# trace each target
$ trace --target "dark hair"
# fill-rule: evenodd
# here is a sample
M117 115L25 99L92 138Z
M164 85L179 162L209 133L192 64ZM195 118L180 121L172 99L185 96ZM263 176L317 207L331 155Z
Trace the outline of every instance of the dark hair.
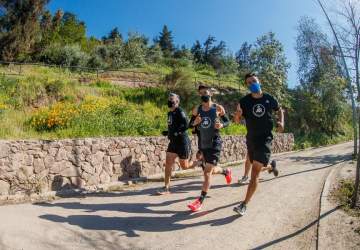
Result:
M206 86L201 84L201 85L198 86L198 91L200 91L204 89L206 90L210 88Z
M249 72L251 73L247 73L244 78L245 82L246 82L247 79L251 77L257 77L257 74L254 72Z

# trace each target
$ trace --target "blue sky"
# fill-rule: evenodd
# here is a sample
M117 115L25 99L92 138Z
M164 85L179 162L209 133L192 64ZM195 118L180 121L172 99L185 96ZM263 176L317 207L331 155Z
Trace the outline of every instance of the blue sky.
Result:
M289 74L288 86L292 87L298 84L296 72L297 58L294 48L296 36L296 25L300 17L305 15L315 18L322 27L327 28L324 18L314 0L210 0L92 0L51 0L49 7L52 12L59 9L76 13L87 25L87 33L99 38L106 34L115 26L125 35L128 31L136 31L142 33L151 38L157 35L165 23L173 31L174 39L177 44L191 46L195 40L204 41L209 34L213 35L219 40L224 40L231 51L236 52L244 41L253 42L261 35L270 31L275 32L278 39L283 43L288 60L292 65Z

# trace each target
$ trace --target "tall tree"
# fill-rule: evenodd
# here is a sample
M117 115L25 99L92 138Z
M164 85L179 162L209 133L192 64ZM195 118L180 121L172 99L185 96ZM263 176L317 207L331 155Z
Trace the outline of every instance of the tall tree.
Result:
M197 64L203 63L203 49L201 44L197 39L196 41L192 47L191 50L191 52L193 55L195 63L199 63Z
M159 44L165 56L168 57L172 56L175 47L174 45L172 33L173 32L168 29L167 25L164 25L162 31L159 36L158 41Z
M279 40L277 40L274 33L270 32L258 38L253 47L251 54L251 61L252 69L258 72L261 77L264 89L268 92L272 94L282 103L286 106L287 96L287 72L290 67L290 63L288 63L285 55L283 46Z
M347 106L345 96L346 81L339 69L337 60L333 52L333 48L327 37L313 19L303 17L299 22L296 48L299 63L298 74L300 81L300 85L297 89L296 98L293 102L294 113L291 117L293 129L302 134L322 133L332 137L343 131L343 125L347 123L347 119L344 115Z
M236 61L238 65L240 77L242 78L247 73L252 70L252 62L251 57L252 45L246 42L244 42L236 54Z
M36 41L37 34L39 30L39 18L43 15L45 7L48 4L49 0L18 0L16 1L0 0L0 29L1 33L0 40L1 59L11 61L19 58L23 58L30 54Z
M321 51L325 49L330 50L332 46L328 40L325 34L321 31L319 26L315 22L315 20L307 17L304 17L300 19L297 29L298 35L296 41L296 49L299 60L298 74L301 85L311 81L314 76L314 73L323 70L327 70L328 65L323 63L321 60Z
M61 39L61 43L64 44L72 44L81 43L85 41L86 41L86 27L85 23L79 20L75 14L69 12L65 12L62 18L61 23L59 30L59 38Z
M216 42L216 38L213 36L209 35L207 39L205 41L203 45L203 52L204 62L207 63L209 62L209 60L212 48L213 48L213 44Z
M351 100L353 113L354 141L354 155L357 155L357 163L355 185L355 190L353 198L352 206L355 207L359 199L360 179L360 154L357 147L358 137L357 131L355 127L357 111L355 105L352 83L352 78L354 78L357 89L358 103L360 100L360 88L359 84L360 78L359 71L360 29L360 5L359 1L345 0L336 2L341 5L336 12L341 18L337 19L337 23L334 23L331 19L329 14L321 0L317 0L318 3L326 18L331 29L336 42L336 49L339 53L338 54L342 64L347 80L349 95ZM350 71L351 67L348 66L352 64L355 64L355 77ZM359 130L360 132L360 119L358 122ZM346 59L350 58L350 62ZM339 29L335 28L339 26Z

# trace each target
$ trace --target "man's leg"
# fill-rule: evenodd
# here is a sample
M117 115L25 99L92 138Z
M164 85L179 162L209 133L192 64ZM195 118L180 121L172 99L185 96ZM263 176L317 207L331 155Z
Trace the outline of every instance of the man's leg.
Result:
M249 174L252 164L249 157L249 155L247 152L245 163L244 174L241 179L238 180L239 184L243 184L247 182L249 178Z
M259 175L262 170L262 169L264 166L263 164L257 161L253 161L252 169L251 174L251 179L249 184L244 202L246 205L250 201L257 188L258 184Z
M212 174L220 174L224 176L227 184L231 184L232 178L232 172L230 168L228 168L224 169L218 166L217 166L213 168Z
M247 191L245 199L242 203L241 201L240 204L233 209L235 212L242 216L245 214L246 210L246 206L250 201L257 188L258 184L258 180L260 172L261 172L263 167L265 165L257 161L253 161L252 169L251 174L251 179L247 189Z
M201 162L202 161L194 161L187 159L179 159L179 162L181 169L185 170L195 168L195 167L200 166Z
M210 187L211 179L214 170L219 160L220 154L221 153L217 150L211 149L204 149L206 150L202 150L202 156L206 164L204 168L204 181L200 197L193 202L188 205L189 208L194 212L200 210L202 206L202 204L205 198Z
M247 153L246 158L245 165L244 176L247 176L248 178L250 170L252 165L249 158L249 156Z
M207 163L206 164L204 171L204 182L202 188L202 192L208 193L207 192L209 191L211 183L211 179L214 169L214 165Z
M218 163L220 159L221 150L215 149L210 149L205 151L206 156L203 158L208 158L210 162L214 162L214 164L210 164L213 166L212 173L213 174L219 174L224 175L224 176L226 180L227 184L231 184L232 178L232 172L230 168L228 168L224 169L218 166L216 166ZM206 165L208 165L207 163ZM205 172L205 169L204 170Z
M204 180L200 197L193 202L188 205L189 208L194 212L195 212L201 209L202 205L203 202L210 188L212 175L214 167L214 165L207 163L204 169Z

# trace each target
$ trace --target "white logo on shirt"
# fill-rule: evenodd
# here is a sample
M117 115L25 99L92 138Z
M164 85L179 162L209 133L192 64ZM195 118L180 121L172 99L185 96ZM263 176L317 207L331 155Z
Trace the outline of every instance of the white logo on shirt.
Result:
M265 114L265 107L261 104L257 104L253 106L253 113L255 116L260 118L261 117Z
M172 125L172 117L170 114L168 117L168 125Z
M204 117L202 118L201 127L204 128L209 128L211 125L211 119L208 117Z

